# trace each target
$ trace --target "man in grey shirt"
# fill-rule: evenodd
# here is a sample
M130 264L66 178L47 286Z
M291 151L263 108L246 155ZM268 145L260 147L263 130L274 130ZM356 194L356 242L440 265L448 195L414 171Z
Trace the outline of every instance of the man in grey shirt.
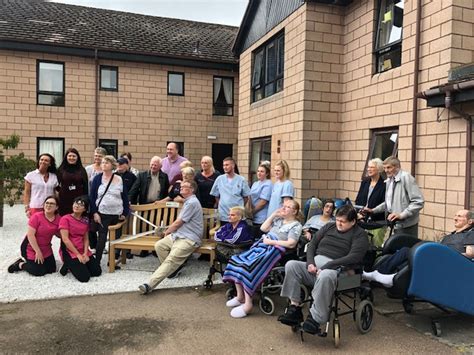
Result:
M203 212L199 200L196 198L195 193L197 186L195 181L181 183L181 194L185 200L183 207L176 220L166 229L164 237L155 244L155 249L161 264L151 277L148 283L143 284L138 287L141 294L148 294L161 282L167 277L180 270L187 259L201 243L201 239L203 231Z

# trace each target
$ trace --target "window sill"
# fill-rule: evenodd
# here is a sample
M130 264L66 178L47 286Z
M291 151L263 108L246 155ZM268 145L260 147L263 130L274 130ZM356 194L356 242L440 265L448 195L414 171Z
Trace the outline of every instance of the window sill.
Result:
M272 95L250 104L250 108L252 109L260 107L272 102L282 99L284 96L284 88L283 90L279 92Z

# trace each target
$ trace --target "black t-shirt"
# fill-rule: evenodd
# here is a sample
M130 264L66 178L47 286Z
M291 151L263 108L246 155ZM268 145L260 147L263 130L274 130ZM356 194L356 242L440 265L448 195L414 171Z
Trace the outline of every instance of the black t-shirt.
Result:
M460 253L465 253L465 245L474 245L474 231L470 230L462 233L456 233L454 232L450 234L445 236L439 244L445 245L453 249L454 249Z
M198 192L196 195L201 204L202 208L214 208L215 202L215 197L209 194L216 179L220 175L218 172L214 172L210 177L206 177L200 172L198 172L195 177L195 180L198 186Z

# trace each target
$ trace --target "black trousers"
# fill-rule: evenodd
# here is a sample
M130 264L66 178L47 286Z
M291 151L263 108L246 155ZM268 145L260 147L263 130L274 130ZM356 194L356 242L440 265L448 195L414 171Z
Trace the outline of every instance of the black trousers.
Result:
M393 274L398 272L403 267L408 264L408 260L410 248L406 247L403 247L394 254L389 257L378 266L377 269L381 274Z
M27 247L29 242L26 236L21 245L21 256L26 260L21 269L26 271L30 274L34 276L44 276L44 275L56 272L56 262L53 254L49 256L50 257L45 258L43 264L36 263L35 261L27 258Z
M73 275L78 281L83 282L88 282L90 279L90 277L95 277L100 276L102 271L99 263L94 256L91 256L89 260L86 264L81 263L77 258L72 258L69 253L65 244L61 242L61 247L63 258L64 263L63 268L70 270Z
M109 225L113 225L118 223L119 219L119 215L111 215L99 213L101 219L101 223L98 227L98 239L96 249L96 258L99 263L100 264L107 239L108 229Z

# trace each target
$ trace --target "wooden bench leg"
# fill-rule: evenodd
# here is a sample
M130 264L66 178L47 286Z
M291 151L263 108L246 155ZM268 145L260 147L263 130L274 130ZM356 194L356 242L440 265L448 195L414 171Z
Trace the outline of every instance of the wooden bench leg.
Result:
M108 257L109 257L109 273L113 273L115 270L115 247L112 245L110 245Z

